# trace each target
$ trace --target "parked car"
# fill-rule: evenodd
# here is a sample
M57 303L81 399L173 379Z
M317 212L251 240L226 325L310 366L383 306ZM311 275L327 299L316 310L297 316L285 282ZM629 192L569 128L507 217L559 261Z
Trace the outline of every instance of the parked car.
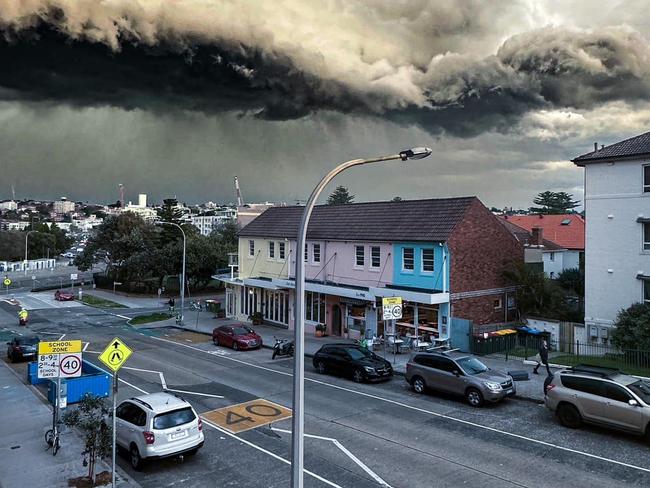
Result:
M516 394L516 388L511 376L506 373L490 369L474 356L454 351L448 352L431 352L415 354L407 363L405 379L417 393L424 393L428 388L465 397L468 403L475 407L480 407L486 402L497 402Z
M616 369L581 365L555 373L546 387L545 403L548 408L555 413L560 423L566 427L577 428L584 422L645 436L650 440L650 381L636 378L622 373Z
M116 440L118 447L128 451L131 465L135 470L139 470L145 461L155 459L185 455L193 456L204 445L204 438L202 422L190 403L180 397L162 392L131 398L124 401L116 408Z
M55 300L60 301L73 301L74 299L74 294L67 292L59 290L57 290L54 295Z
M37 350L40 339L36 336L25 337L24 335L20 337L14 337L11 342L7 342L8 349L7 350L7 356L11 362L16 362L20 360L33 360L37 355Z
M235 350L247 350L261 348L263 343L261 336L257 334L254 330L247 326L243 325L228 325L219 327L214 329L212 334L214 345L221 346L231 347Z
M383 358L363 347L351 344L328 344L323 346L317 351L313 357L313 364L320 374L329 373L342 376L350 377L356 382L360 383L366 381L387 380L393 376L393 369L390 363Z

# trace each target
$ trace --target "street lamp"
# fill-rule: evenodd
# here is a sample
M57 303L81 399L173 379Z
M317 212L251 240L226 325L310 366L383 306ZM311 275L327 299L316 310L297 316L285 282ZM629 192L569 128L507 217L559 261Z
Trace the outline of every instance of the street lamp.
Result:
M154 225L171 225L177 227L181 231L183 238L183 247L182 268L182 272L181 277L182 281L181 286L181 306L180 321L180 325L183 325L184 313L184 297L185 281L186 259L186 237L185 233L180 225L172 222L160 221L156 221Z
M304 306L304 295L305 281L304 276L305 266L303 257L309 220L316 201L326 185L337 175L347 169L356 166L383 161L398 160L404 161L421 159L430 155L432 151L426 147L417 147L400 152L399 154L369 159L356 159L341 164L325 175L312 192L307 202L303 212L297 238L297 251L295 277L294 337L295 347L293 381L292 452L291 456L292 476L292 488L303 488L304 438L304 329L305 325Z
M31 233L35 233L39 232L35 230L31 230L26 233L25 240L25 249L24 267L25 276L27 273L28 251L28 237Z

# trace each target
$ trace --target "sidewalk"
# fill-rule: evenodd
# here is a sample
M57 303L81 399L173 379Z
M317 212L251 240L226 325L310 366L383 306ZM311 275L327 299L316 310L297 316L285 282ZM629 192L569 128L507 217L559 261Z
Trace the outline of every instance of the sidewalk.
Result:
M129 308L154 308L159 307L166 310L168 307L167 302L169 298L165 293L161 297L153 296L128 295L120 292L119 290L114 294L110 291L97 288L88 287L84 287L83 294L91 295L118 303ZM218 297L223 294L212 294L203 295L205 294L193 295L190 297L186 296L185 301L186 315L190 314L189 305L191 301L198 299L204 300ZM180 300L177 296L175 297L177 310L180 306Z
M537 402L544 402L543 384L546 377L545 369L541 367L539 376L532 374L533 366L519 359L511 359L507 361L505 359L482 356L478 358L489 368L506 372L513 371L526 371L529 375L529 380L516 382L517 393L516 397ZM186 311L185 316L185 329L211 335L214 328L222 325L237 324L242 322L229 319L216 319L212 313L206 312L200 312L197 325L196 312ZM266 325L251 326L263 339L264 347L272 348L275 338L293 340L293 330ZM312 357L324 344L333 343L352 343L355 341L343 338L329 336L323 337L316 337L310 334L305 334L305 357ZM393 364L394 370L397 375L404 375L407 363L412 353L393 354L387 350L385 354L382 346L372 351L385 358ZM175 321L172 319L145 325L141 328L166 327L176 327Z
M55 457L47 447L43 436L52 424L52 413L50 407L44 403L30 387L23 383L4 361L0 366L0 404L2 404L2 415L0 415L0 431L3 441L0 450L0 487L7 488L19 486L32 487L67 487L69 479L87 475L87 469L82 466L83 442L76 432L66 428L61 435L61 448ZM138 486L131 481L121 477L118 470L116 485L123 488ZM111 469L108 463L97 461L96 473Z

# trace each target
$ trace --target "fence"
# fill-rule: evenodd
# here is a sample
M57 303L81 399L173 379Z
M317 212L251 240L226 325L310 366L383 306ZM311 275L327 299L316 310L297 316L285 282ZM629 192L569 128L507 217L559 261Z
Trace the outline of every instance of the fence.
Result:
M650 350L622 350L610 345L577 341L571 342L550 340L550 334L542 334L536 335L516 333L506 335L490 337L472 336L471 345L472 353L479 355L494 355L508 359L528 359L535 360L543 339L546 339L549 345L549 362L569 366L580 364L586 364L616 368L631 374L650 376Z

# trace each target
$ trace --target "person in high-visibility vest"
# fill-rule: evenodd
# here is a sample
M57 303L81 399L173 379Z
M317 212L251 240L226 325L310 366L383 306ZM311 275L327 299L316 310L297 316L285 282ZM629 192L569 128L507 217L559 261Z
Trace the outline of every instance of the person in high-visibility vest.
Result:
M20 325L26 325L28 320L28 313L25 309L21 309L18 314L19 318Z

